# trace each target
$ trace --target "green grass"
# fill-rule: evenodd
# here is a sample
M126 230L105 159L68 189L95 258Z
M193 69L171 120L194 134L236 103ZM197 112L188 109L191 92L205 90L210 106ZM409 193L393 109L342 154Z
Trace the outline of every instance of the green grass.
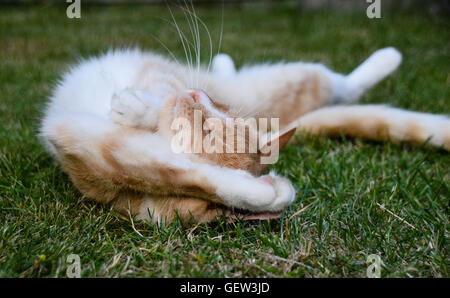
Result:
M46 99L59 75L80 57L101 53L111 47L135 45L164 52L164 48L151 35L158 37L182 60L183 52L174 30L158 17L169 18L168 9L151 7L82 7L82 19L66 19L64 7L0 7L0 277L39 277L66 276L68 254L74 253L80 255L83 277L323 277L365 277L367 268L366 256L377 253L383 261L382 277L449 277L449 182L450 154L441 150L343 139L335 140L316 138L302 140L301 144L287 148L274 168L292 179L299 197L279 220L265 222L201 225L195 228L183 228L179 222L163 228L135 222L136 233L129 220L104 206L85 200L40 145L36 134ZM397 47L404 55L404 62L399 71L364 97L363 103L389 103L398 107L433 113L449 114L450 19L413 14L385 13L380 20L367 20L364 12L344 13L311 12L302 14L287 8L266 10L225 10L222 50L232 55L238 63L295 60L321 61L339 71L348 72L375 50L388 45ZM212 32L214 46L218 45L220 28L220 8L198 10ZM294 218L293 213L312 204Z

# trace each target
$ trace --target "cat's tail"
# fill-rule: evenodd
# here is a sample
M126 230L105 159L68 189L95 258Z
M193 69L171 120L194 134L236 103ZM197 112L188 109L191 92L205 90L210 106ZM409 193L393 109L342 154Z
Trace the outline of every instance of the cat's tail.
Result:
M406 142L417 144L427 143L429 145L443 148L450 152L450 119L446 116L412 112L381 105L360 105L358 106L334 106L322 108L307 114L290 125L299 129L296 131L305 131L314 134L322 134L332 136L346 135L352 137L363 139L382 141L390 141L395 143Z
M350 103L355 102L367 91L373 87L395 71L400 65L402 60L402 56L400 52L394 48L390 47L378 50L375 52L352 72L348 75L344 75L333 73L329 73L329 77L333 86L334 95L333 101L336 103Z

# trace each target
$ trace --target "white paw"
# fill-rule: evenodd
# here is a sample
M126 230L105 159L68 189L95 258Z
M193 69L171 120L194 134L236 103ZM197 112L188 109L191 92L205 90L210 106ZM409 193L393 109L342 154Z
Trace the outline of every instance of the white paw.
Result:
M259 179L253 177L249 175L248 177L234 174L228 177L222 176L228 182L218 185L217 194L222 198L223 198L228 206L254 211L260 211L265 210L264 207L272 204L276 197L276 193L272 183Z
M236 72L235 66L230 56L226 54L219 54L214 57L214 58L212 62L212 68L213 72L219 74L219 75L228 76L235 74Z
M347 88L345 97L347 102L354 102L365 92L394 72L400 64L402 60L402 56L400 52L394 48L389 47L387 48L381 49L375 52L365 61L346 77L346 82Z
M295 199L295 190L290 181L286 178L278 176L273 173L258 178L250 177L239 177L239 179L230 184L224 185L218 189L218 195L225 199L229 206L240 208L256 212L273 211L280 211L291 204Z
M269 175L261 177L261 179L266 179L271 181L273 186L275 190L276 196L274 200L268 206L264 206L264 211L280 211L293 203L296 197L296 193L294 188L291 182L286 178L278 176L272 171Z
M402 60L402 56L400 52L396 49L392 47L388 47L376 51L370 58L373 62L374 65L376 65L379 72L380 77L384 78L392 73L397 69L400 64Z
M111 107L110 118L115 122L122 125L135 127L140 126L151 127L156 125L157 121L160 100L153 97L144 91L136 90L131 88L127 88L113 95L111 101Z

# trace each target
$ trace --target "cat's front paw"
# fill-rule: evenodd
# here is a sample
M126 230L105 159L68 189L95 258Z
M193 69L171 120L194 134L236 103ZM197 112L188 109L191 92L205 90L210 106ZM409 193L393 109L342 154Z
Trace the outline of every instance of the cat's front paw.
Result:
M243 171L233 171L233 175L227 175L226 171L222 170L221 176L211 176L210 179L220 179L217 183L216 194L223 199L227 206L248 210L254 212L264 212L268 211L275 212L280 211L291 204L295 199L295 190L290 181L286 178L278 176L274 173L256 178L249 174Z
M138 90L131 88L127 88L117 93L113 94L111 101L111 107L110 118L115 122L122 125L134 127L144 127L153 128L157 123L158 112L160 104L160 100L156 98L144 91Z
M274 188L276 196L274 200L268 205L263 207L263 211L280 211L293 203L296 197L296 192L290 180L284 177L279 176L272 172L268 175L259 177L268 184L271 184Z

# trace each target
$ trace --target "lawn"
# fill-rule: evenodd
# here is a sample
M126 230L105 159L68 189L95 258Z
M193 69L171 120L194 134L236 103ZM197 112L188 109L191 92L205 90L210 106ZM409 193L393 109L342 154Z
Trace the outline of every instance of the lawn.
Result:
M0 7L0 277L65 277L68 266L67 255L76 254L81 258L81 277L366 277L367 255L378 254L382 261L381 277L449 277L449 242L450 154L442 150L345 139L303 138L298 145L286 148L274 168L289 177L294 183L298 196L294 204L287 209L281 219L264 222L219 223L185 228L178 222L162 227L132 221L107 207L85 200L42 147L36 135L46 99L60 74L79 58L101 53L112 47L136 46L167 53L159 40L181 60L185 57L175 29L164 19L171 19L167 8L150 6L82 7L82 19L67 19L64 6ZM403 13L383 12L383 19L368 19L364 12L301 12L285 7L266 9L236 9L224 7L222 51L230 54L238 64L287 60L321 61L341 72L349 72L373 51L384 46L396 46L404 55L404 61L398 72L366 95L362 103L388 103L397 107L432 113L450 114L450 52L450 18L423 15L419 12ZM220 7L198 8L198 13L210 29L215 53L219 43L222 17ZM203 61L207 62L208 42L203 33ZM182 27L186 24L181 13L176 11L176 17Z

